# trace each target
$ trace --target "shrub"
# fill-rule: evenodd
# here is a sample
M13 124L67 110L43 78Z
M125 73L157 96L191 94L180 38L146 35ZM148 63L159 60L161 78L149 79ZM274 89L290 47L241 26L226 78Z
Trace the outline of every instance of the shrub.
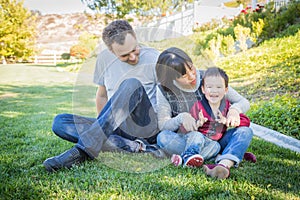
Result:
M86 47L79 45L75 45L71 47L70 51L70 55L75 57L79 59L86 59L90 52L89 51Z
M251 106L251 109L247 115L251 118L252 122L256 123L290 136L300 139L300 119L299 115L300 111L300 99L296 98L292 98L292 97L288 95L284 95L280 96L278 95L268 101L262 101L255 104Z
M63 53L62 55L61 53L61 58L64 60L69 60L71 55L69 54L71 53Z
M236 51L235 47L234 46L234 42L235 44L234 38L230 35L226 36L223 36L222 39L220 51L221 51L222 55L227 56L234 54Z
M250 28L246 27L244 27L238 24L234 29L234 31L236 38L239 43L238 45L239 47L242 51L246 51L248 49L247 40L250 36L250 32L251 32Z

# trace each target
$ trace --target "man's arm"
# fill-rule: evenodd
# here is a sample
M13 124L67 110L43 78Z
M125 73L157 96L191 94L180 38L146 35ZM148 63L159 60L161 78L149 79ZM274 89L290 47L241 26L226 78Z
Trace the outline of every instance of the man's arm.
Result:
M96 94L96 107L98 115L99 115L105 104L107 103L108 99L107 95L106 88L105 86L98 86L98 88Z

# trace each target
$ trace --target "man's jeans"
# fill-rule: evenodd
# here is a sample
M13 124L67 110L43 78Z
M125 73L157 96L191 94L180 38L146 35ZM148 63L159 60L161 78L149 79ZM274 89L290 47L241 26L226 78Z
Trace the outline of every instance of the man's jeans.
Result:
M70 114L58 114L54 119L52 127L53 132L58 136L70 142L77 143L79 139L79 134L88 129L97 119L95 118L91 118ZM107 140L103 145L101 151L118 151L139 152L140 145L136 142L126 138L128 136L122 135L122 131L116 132L116 133L109 136Z
M221 155L216 157L216 163L223 159L229 159L235 162L236 168L241 161L242 161L244 154L249 146L252 140L253 136L253 132L251 128L247 127L240 127L238 128L234 128L227 130L223 136L218 142L221 146ZM175 133L171 131L163 131L157 136L157 141L158 145L162 148L169 154L181 154L185 149L186 145L186 139L179 134ZM200 153L203 157L207 156ZM209 153L204 153L207 154Z
M219 153L220 149L220 144L216 141L214 141L205 136L201 133L196 131L190 132L186 134L182 134L176 133L172 131L167 130L163 130L165 131L160 132L157 137L157 143L166 153L170 155L175 154L181 155L184 152L192 145L197 145L199 148L199 153L204 159L205 160L209 160L214 157Z
M131 141L137 138L144 138L151 144L156 143L156 138L158 131L157 124L157 117L142 84L136 79L131 78L123 81L116 92L108 101L100 113L97 119L87 118L72 115L74 117L72 122L71 116L63 115L57 118L58 121L64 117L66 118L58 123L55 120L53 126L53 131L59 136L70 141L76 142L77 135L79 137L78 142L75 146L86 152L92 159L97 157L100 151L110 149L115 146L133 151L136 149L136 145ZM72 132L75 128L77 132Z

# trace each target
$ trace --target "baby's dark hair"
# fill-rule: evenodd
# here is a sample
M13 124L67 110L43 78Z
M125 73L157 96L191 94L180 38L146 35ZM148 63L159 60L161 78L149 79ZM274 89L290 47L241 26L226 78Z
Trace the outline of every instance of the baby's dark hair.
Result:
M202 78L202 84L203 86L205 82L205 78L211 76L220 76L224 79L225 83L225 87L227 88L228 86L229 78L225 71L223 69L216 67L209 67L204 73L203 77Z
M123 45L125 40L125 38L128 33L132 35L135 39L136 37L135 33L131 25L125 20L116 20L112 22L105 28L104 29L102 35L102 39L106 45L111 51L112 49L112 45L115 41L118 44Z
M177 78L181 77L182 75L186 74L186 66L190 67L191 68L193 63L191 59L184 51L180 49L175 47L171 47L163 51L160 55L157 61L156 68L156 72L158 80L165 91L169 91L172 89L173 85L173 81Z

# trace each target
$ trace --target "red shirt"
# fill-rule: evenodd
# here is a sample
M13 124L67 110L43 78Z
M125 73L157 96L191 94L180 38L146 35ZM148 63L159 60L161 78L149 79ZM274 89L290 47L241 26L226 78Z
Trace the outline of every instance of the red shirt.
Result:
M190 112L193 117L197 120L199 119L198 114L200 110L202 110L203 116L207 118L208 120L204 123L202 127L199 127L198 131L205 135L211 139L213 140L217 140L221 139L223 135L226 131L227 130L227 126L223 124L217 122L207 101L204 97L202 101L197 101L192 107ZM223 99L219 108L222 113L223 116L227 116L227 115L230 105L229 101ZM240 125L237 127L245 126L249 127L250 125L250 119L245 115L241 113L240 116Z

